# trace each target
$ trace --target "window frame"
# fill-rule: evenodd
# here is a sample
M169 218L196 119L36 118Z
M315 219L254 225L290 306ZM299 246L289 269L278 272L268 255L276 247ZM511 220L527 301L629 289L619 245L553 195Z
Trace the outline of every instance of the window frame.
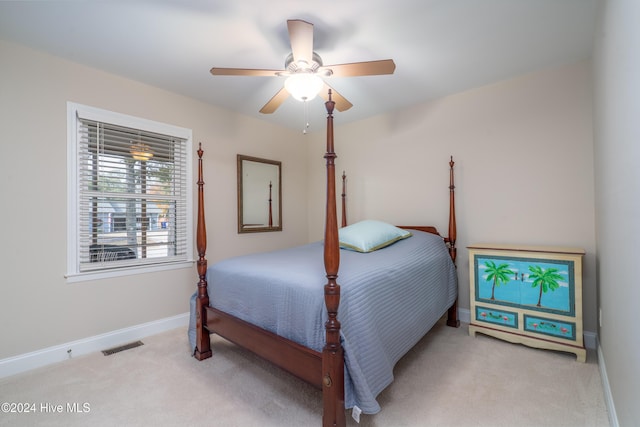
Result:
M191 161L193 153L192 130L176 126L67 101L67 260L67 272L65 276L68 283L96 280L100 279L192 267L194 262L193 211L193 161ZM79 118L87 119L172 136L185 140L187 160L185 164L187 185L186 194L186 254L184 260L171 261L163 263L152 263L148 265L138 265L126 267L110 268L88 271L80 271L80 258L79 249L80 245L79 214L80 207L78 166L79 134Z

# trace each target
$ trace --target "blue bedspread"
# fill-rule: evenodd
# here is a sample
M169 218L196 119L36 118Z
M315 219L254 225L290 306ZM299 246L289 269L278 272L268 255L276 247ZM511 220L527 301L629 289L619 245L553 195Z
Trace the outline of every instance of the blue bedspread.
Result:
M338 283L341 287L341 298L338 314L345 357L345 407L350 408L356 405L365 413L376 413L381 409L375 397L393 381L393 368L397 361L426 334L454 301L457 295L456 271L441 237L412 229L413 236L371 253L361 253L341 249ZM322 351L325 339L324 323L327 317L324 302L324 285L327 281L323 261L323 245L321 241L299 247L232 258L212 265L207 272L208 290L212 306L317 351ZM191 299L190 344L195 349L195 293Z

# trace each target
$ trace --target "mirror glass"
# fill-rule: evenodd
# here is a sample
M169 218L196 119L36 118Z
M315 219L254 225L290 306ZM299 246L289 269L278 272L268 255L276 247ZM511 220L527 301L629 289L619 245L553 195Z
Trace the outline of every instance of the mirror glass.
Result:
M281 161L276 161L237 154L238 196L238 233L277 231L282 231L281 202Z

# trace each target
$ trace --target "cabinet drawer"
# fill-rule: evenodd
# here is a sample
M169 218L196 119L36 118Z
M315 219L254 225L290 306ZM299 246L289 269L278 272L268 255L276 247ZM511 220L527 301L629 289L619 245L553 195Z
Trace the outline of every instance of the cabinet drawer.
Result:
M518 329L519 325L517 312L512 312L493 307L476 306L475 315L475 319L480 322L484 322L496 325Z
M576 339L576 326L574 322L567 322L555 319L551 319L535 316L531 316L524 314L524 330L532 333L575 341Z

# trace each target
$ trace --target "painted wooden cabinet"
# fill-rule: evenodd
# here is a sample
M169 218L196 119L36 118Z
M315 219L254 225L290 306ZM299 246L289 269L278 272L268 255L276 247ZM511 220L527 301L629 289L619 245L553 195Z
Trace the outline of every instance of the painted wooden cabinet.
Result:
M485 244L469 245L470 285L470 318L469 335L481 333L509 341L534 347L575 353L578 361L585 362L586 354L583 338L582 313L582 262L585 250L576 248Z

